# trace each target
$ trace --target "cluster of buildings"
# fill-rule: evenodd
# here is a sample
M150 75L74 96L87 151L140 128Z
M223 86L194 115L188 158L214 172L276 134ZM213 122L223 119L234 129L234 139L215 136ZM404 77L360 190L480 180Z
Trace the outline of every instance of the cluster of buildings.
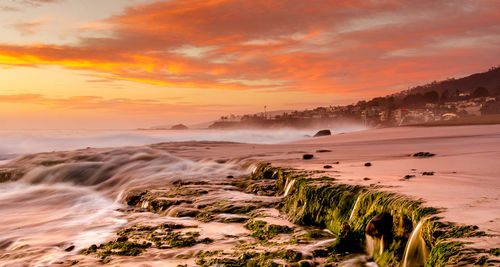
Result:
M498 98L492 97L479 97L464 100L452 101L441 103L426 103L425 105L416 107L401 107L393 108L381 106L373 106L360 110L360 120L368 126L392 126L408 124L412 124L453 119L463 117L479 116L489 114L488 110L484 109L489 105L498 105L500 102Z
M435 101L432 103L422 103L418 104L412 103L407 106L403 105L404 101L396 100L392 97L378 98L379 101L361 101L356 104L344 106L336 106L320 107L310 110L286 112L281 114L271 115L264 112L250 115L221 117L221 122L228 124L230 123L245 124L255 123L268 126L269 125L285 125L304 124L305 121L324 122L330 122L338 120L348 120L360 122L370 127L393 126L422 123L435 121L446 120L462 117L478 116L495 113L500 113L500 96L473 97L464 94L449 101Z

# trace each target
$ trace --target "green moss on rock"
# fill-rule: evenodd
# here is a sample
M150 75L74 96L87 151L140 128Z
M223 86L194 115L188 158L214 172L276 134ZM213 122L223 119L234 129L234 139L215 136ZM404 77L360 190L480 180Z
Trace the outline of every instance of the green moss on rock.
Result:
M286 233L290 233L294 230L293 229L287 226L268 224L266 222L258 220L252 220L248 222L243 226L253 232L252 233L251 236L259 240L267 240L274 237L279 234Z

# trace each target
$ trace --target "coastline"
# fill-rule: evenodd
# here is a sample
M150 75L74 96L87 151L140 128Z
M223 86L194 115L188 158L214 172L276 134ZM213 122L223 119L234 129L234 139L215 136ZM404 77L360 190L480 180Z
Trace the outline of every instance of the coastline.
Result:
M302 240L298 233L316 232L325 227L334 233L338 239L343 221L357 210L359 215L364 208L355 202L365 202L361 196L372 196L366 200L379 213L384 211L383 205L372 199L397 198L396 207L410 202L411 209L398 213L411 218L411 229L406 231L402 237L409 239L423 216L419 207L437 207L439 219L431 219L436 209L427 209L431 224L425 224L423 228L435 231L457 232L455 226L464 227L466 239L454 239L449 235L445 242L439 243L428 236L424 239L430 247L457 241L471 244L453 243L453 247L443 247L440 252L454 251L473 263L488 257L493 264L499 258L484 251L499 247L500 220L491 214L498 214L494 199L498 199L497 167L495 163L500 151L500 125L485 126L431 127L408 127L377 129L305 140L286 144L263 145L222 142L186 142L154 144L146 147L192 161L213 162L222 165L226 164L247 165L258 162L270 162L275 174L293 168L289 175L302 177L294 182L286 181L289 176L262 177L268 175L262 168L248 178L244 175L233 178L222 176L206 184L186 181L175 186L197 190L213 188L214 199L227 199L227 191L237 195L229 213L227 204L221 207L225 214L234 214L234 206L243 196L254 200L255 208L239 210L236 215L217 219L242 221L225 223L239 229L238 239L261 244L251 234L262 230L243 225L258 219L261 215L250 213L254 210L282 210L290 220L298 225L288 224L281 213L263 217L272 225L289 225L294 233L279 233L268 240L279 244L271 255L262 255L263 251L247 259L267 262L272 259L279 263L288 264L311 261L304 252L298 261L289 262L288 250L298 251L312 244L286 244L283 251L284 239ZM164 212L171 206L191 205L205 199L195 193L172 195L166 199L163 194L170 186L142 188L148 192L138 198L141 202L130 202L125 195L121 196L121 203L132 204L122 210L130 222L141 223L150 219L160 224L175 221L179 224L185 224L185 219L177 213L175 218ZM352 192L342 205L346 209L327 220L338 223L329 225L308 222L299 208L306 204L300 193L317 187L329 189L321 192L336 192L337 188L349 188ZM132 258L128 256L111 256L111 264L125 265L129 260L133 264L142 259L146 261L162 255L176 264L195 263L195 252L185 260L169 252L168 258L160 248L143 248L144 255ZM201 237L194 237L195 247L204 251L217 242L238 244L226 237L205 235L201 229ZM187 223L198 223L208 220L204 227L208 227L218 212L202 206L192 206L211 216L195 218L198 213L179 214L193 216ZM400 264L402 253L389 250L386 254L375 255L376 262L390 266L393 258ZM352 224L353 233L360 233L375 213L361 216L359 222ZM236 259L232 256L217 253L210 256L204 254L205 265L212 258ZM430 151L437 155L427 158L411 157L414 152ZM113 150L101 149L89 149L79 153L94 155ZM359 254L360 250L354 250L346 257L341 257L336 260L347 260ZM302 160L303 153L315 154L312 160ZM211 238L215 243L196 245L205 238ZM91 251L85 259L94 258L93 265L100 262ZM66 161L62 160L47 165L53 166L64 165ZM76 266L87 266L85 260L77 260ZM322 234L318 241L328 241L328 235ZM49 158L61 152L42 153ZM443 264L451 257L437 257ZM69 257L60 264L66 264L75 258ZM184 197L189 198L190 204L182 201ZM433 175L422 175L423 172L433 172ZM332 165L329 170L322 167L328 164ZM320 228L310 230L310 224ZM275 198L282 195L287 191L285 198ZM397 247L401 250L403 246L401 242ZM363 166L370 161L371 167ZM135 227L129 223L125 228ZM237 181L248 181L239 185ZM265 197L266 192L274 196ZM193 229L175 231L187 232ZM405 201L399 202L402 195ZM413 176L405 179L405 175Z

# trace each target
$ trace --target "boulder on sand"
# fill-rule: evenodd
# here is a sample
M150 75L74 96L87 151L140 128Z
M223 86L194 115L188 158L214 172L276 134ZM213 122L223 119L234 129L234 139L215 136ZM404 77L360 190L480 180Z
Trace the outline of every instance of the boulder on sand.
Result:
M314 156L313 154L304 154L303 157L304 160L312 159Z
M331 131L328 129L324 129L326 130L321 130L316 133L313 137L329 136L331 135Z

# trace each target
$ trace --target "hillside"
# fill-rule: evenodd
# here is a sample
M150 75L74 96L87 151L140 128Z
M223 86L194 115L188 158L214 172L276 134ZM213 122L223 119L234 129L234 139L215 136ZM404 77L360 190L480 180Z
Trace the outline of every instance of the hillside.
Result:
M459 93L467 93L474 89L479 87L483 87L487 89L491 93L500 91L500 67L494 67L489 70L485 72L473 74L462 78L457 79L453 78L438 82L435 82L420 86L417 86L403 92L402 93L406 94L427 93L425 92L436 91L440 95L446 91L450 93L456 93L458 89Z
M334 125L338 122L344 120L361 123L371 127L392 126L433 122L464 117L475 117L483 115L500 114L500 67L495 67L485 72L473 74L469 76L461 78L429 83L390 95L359 101L357 103L345 106L336 106L320 107L310 110L287 112L280 114L259 113L240 116L222 116L220 121L214 123L208 128L234 128L257 127L261 128L284 127L293 127L297 128L327 126Z

